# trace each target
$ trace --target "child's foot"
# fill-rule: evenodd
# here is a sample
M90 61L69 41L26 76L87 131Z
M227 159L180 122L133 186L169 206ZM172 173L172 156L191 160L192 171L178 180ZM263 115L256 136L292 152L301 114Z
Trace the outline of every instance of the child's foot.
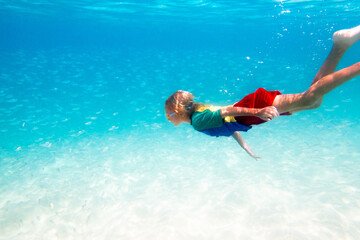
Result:
M333 44L347 49L348 48L356 42L360 40L360 25L355 27L354 28L341 30L338 31L333 34Z

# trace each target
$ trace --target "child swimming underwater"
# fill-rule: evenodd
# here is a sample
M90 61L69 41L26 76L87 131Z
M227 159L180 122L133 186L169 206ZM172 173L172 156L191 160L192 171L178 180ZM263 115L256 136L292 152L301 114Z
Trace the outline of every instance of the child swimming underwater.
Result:
M195 130L202 132L211 136L232 136L249 155L255 159L259 159L251 150L240 135L239 131L248 131L254 125L262 124L275 118L281 115L289 115L296 112L318 108L321 104L324 96L337 87L360 74L360 62L351 66L335 72L335 69L343 55L354 43L360 40L360 25L351 29L347 29L338 31L333 34L333 46L331 51L313 80L310 87L304 92L296 94L282 94L278 91L268 91L262 88L257 89L255 92L246 96L240 101L231 106L223 107L218 107L208 106L200 103L194 102L194 95L189 92L183 91L177 91L168 98L165 103L165 111L169 121L176 126L182 123L188 123L192 125Z

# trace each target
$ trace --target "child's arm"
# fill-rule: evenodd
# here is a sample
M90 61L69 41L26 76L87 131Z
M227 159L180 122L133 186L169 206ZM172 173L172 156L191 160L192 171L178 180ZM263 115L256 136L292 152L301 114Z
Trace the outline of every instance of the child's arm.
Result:
M239 132L237 131L235 132L234 132L232 136L239 144L250 156L256 160L261 159L261 157L256 156L252 151L250 147L249 147L241 136Z
M254 108L232 107L225 107L221 109L221 116L224 118L228 116L255 116L260 118L265 121L268 121L273 119L279 116L279 113L276 108L277 107L271 106L263 108L258 109Z

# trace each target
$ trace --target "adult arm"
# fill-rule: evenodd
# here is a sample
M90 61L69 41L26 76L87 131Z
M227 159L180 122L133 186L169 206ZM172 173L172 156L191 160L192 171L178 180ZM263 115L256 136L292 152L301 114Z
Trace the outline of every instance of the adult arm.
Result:
M255 116L260 118L265 121L268 121L273 119L279 116L279 113L276 108L277 107L271 106L263 108L254 108L234 107L225 107L221 109L220 113L223 119L224 117L231 116L235 117L238 116Z
M256 160L260 159L260 157L256 156L252 151L251 149L246 143L238 131L237 131L235 132L234 132L232 136L239 144L250 156Z

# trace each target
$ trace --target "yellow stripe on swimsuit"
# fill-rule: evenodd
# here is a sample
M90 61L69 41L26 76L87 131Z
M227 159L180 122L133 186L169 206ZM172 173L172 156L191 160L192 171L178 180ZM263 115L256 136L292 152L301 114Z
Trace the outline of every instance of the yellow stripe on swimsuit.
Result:
M235 118L228 116L223 119L220 111L222 107L218 107L210 105L211 106L204 106L194 112L191 116L191 124L195 130L202 132L208 135L217 137L222 136L230 136L236 131L248 131L252 126L247 126L236 122Z

